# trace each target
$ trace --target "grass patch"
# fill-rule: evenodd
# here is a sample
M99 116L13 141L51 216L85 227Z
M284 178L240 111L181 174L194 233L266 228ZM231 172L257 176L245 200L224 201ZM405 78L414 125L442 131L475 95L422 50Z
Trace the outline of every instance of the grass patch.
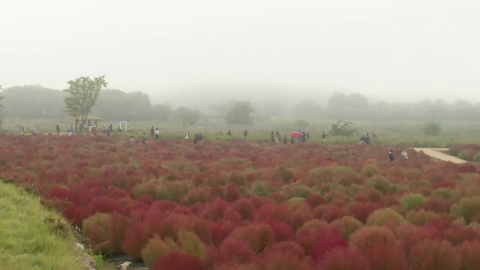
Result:
M45 269L81 269L81 263L80 252L74 249L75 238L73 233L69 227L58 227L52 228L52 224L47 220L60 220L60 215L54 212L44 209L40 203L39 198L33 196L13 185L4 183L0 181L0 269L19 270L30 269L28 270Z

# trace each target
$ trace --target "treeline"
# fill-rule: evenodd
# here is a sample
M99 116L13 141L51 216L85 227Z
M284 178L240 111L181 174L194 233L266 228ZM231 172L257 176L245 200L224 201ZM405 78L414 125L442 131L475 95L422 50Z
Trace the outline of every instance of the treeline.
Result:
M65 111L65 102L64 104L65 93L59 90L50 89L37 85L29 85L27 86L19 86L8 88L3 90L2 96L4 96L3 105L3 115L9 117L39 119L60 119L69 117ZM161 104L152 105L147 94L140 92L126 93L119 90L106 89L101 91L95 106L92 109L91 114L110 121L136 121L149 120L166 121L172 116L173 110L169 106Z
M255 112L259 112L263 115L312 119L345 119L361 121L429 121L433 120L438 121L460 121L471 122L479 120L480 110L480 104L473 104L467 101L459 99L452 104L448 104L442 100L431 101L427 100L413 103L394 103L380 102L371 104L366 97L360 94L354 94L346 95L342 93L334 93L328 100L328 106L322 108L318 103L326 103L306 99L304 101L289 107L286 106L285 102L278 102L276 106L264 106L259 108L255 107Z

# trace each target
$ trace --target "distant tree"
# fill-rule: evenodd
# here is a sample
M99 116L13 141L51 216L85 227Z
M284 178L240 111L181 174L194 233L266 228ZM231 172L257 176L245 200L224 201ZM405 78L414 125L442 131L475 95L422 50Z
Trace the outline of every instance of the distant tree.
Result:
M66 82L70 85L68 89L62 90L69 95L64 99L66 110L69 115L75 118L80 118L80 127L83 129L88 116L98 97L102 88L107 86L107 82L105 80L105 76L101 76L91 79L88 77L82 77Z
M369 106L368 99L363 95L356 93L352 94L350 94L346 99L347 106L348 108L357 109L364 109L368 107Z
M175 118L181 121L191 125L195 124L200 118L200 112L197 110L192 110L185 107L180 107L175 110Z
M1 90L3 89L1 85L0 86L0 101L5 98L4 97L2 94ZM0 108L3 108L3 106L0 102Z
M217 104L212 104L209 106L209 110L213 113L220 115L226 115L230 110L236 103L236 101L232 100L230 100L230 101Z
M346 107L347 105L347 97L345 94L337 92L338 93L334 93L329 99L328 104L330 108L335 109L341 109Z
M307 121L303 119L300 119L295 122L295 127L300 129L304 129L308 128L309 124L309 122L307 122Z
M348 136L359 135L357 128L352 127L353 123L348 121L340 120L336 122L338 123L333 124L330 131L330 135L335 136Z
M248 125L252 124L252 120L250 114L254 111L252 106L250 102L246 101L241 101L243 102L237 102L225 117L227 124L235 124Z
M164 122L168 120L171 117L172 113L172 109L168 106L164 104L155 104L157 105L153 105L151 109L153 119L158 120Z
M296 117L318 117L321 112L321 107L315 104L313 101L309 100L305 100L300 103L294 107L294 112L293 112Z
M423 130L425 135L430 136L437 136L441 134L442 130L440 123L441 122L435 121L428 121L430 122L425 122L424 125Z

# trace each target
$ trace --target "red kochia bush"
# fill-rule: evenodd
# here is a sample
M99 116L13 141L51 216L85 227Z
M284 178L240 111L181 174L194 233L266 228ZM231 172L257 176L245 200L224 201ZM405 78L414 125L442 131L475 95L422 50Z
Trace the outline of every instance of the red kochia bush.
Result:
M275 235L269 225L263 224L253 224L238 228L231 233L230 237L237 240L242 241L248 245L253 251L257 253L261 253L264 249L274 243L275 239Z
M264 255L265 270L309 270L311 269L308 263L304 260L302 260L289 254L286 254L281 252L275 253L277 252L272 252Z
M364 257L357 253L348 249L341 248L333 250L326 255L324 260L319 264L316 270L369 270L369 266L367 261Z
M336 248L348 248L348 242L344 239L339 230L331 230L324 235L322 239L313 245L310 252L310 255L315 262L321 261L328 252Z
M285 241L277 243L276 243L271 246L265 250L263 254L266 255L269 253L280 253L289 254L289 255L298 259L301 259L305 257L305 253L303 248L301 247L296 243L292 241Z
M475 240L477 241L467 241L465 242L461 245L457 247L457 250L461 258L461 269L475 270L479 270L480 268L480 258L479 254L480 248L480 240Z
M181 269L188 270L204 270L204 266L202 261L198 257L180 252L176 251L167 254L156 261L153 270L177 270Z
M350 237L350 248L360 251L366 251L374 245L379 243L383 243L392 246L396 246L396 240L394 235L389 229L382 227L374 226L369 227L364 227L359 229L353 233Z
M232 204L233 209L234 209L241 215L243 219L250 219L255 210L255 206L251 200L242 198L236 201Z
M275 235L275 240L276 242L283 241L287 241L294 240L295 235L291 227L288 225L284 223L274 221L270 219L265 221L265 223L269 225Z
M411 270L448 270L459 269L461 263L460 258L451 245L451 244L446 241L434 240L424 240L413 247L409 255L409 262Z
M246 263L253 261L256 256L255 254L246 243L233 239L227 238L221 245L219 249L220 251L220 256L219 261L227 262Z
M408 266L407 261L405 255L401 249L383 243L379 243L372 246L365 252L365 256L368 261L370 266L370 270L383 270L387 269L392 270L407 270Z
M259 223L268 219L269 218L276 221L283 222L289 224L291 224L292 218L290 211L285 207L281 205L271 204L266 204L262 206L256 211L254 218L255 223Z
M348 207L351 215L358 220L365 224L370 214L374 212L375 210L379 208L379 206L375 204L371 203L353 203Z
M233 230L237 228L237 225L229 221L221 221L216 223L211 221L210 220L209 225L211 231L212 239L212 243L217 247L230 235Z
M326 227L325 228L321 228L313 230L309 230L307 229L299 231L296 236L295 241L297 243L303 248L304 248L306 253L310 254L312 246L320 241L321 241L324 236L329 234L332 235L336 234L338 232L339 234L339 228Z

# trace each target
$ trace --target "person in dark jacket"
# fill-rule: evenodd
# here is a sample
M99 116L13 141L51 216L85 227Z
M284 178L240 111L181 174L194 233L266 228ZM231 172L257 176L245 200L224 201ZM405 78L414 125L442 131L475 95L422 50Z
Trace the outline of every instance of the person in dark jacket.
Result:
M322 134L323 141L325 142L326 141L327 133L326 135L324 131Z
M59 123L57 123L56 128L56 132L58 136L60 132L60 130Z
M293 136L292 136L290 141L292 145L293 144L295 143L295 140Z
M283 142L286 146L288 142L287 135L285 135L283 141Z
M227 136L231 136L232 135L230 129L229 131L228 129Z
M141 140L142 142L142 144L146 144L146 140L147 138L145 132L144 132Z
M274 136L274 132L272 130L271 135L271 141L274 142L275 140Z
M393 150L390 150L389 153L389 161L392 162L394 161Z
M151 135L152 138L154 135L154 126L152 126L150 131Z
M248 133L246 129L243 134L244 135L244 139L247 139Z

